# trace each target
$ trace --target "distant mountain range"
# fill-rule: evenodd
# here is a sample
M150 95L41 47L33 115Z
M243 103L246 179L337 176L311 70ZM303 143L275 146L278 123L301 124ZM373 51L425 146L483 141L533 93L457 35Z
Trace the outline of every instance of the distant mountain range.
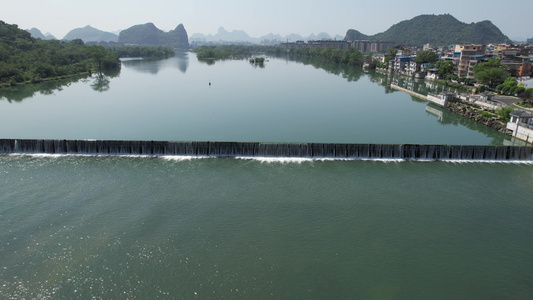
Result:
M300 40L305 41L311 40L334 39L341 40L344 38L339 35L333 37L327 33L323 32L307 36L303 36L295 33L284 36L277 34L270 33L258 38L249 36L245 31L239 30L234 30L230 32L221 27L215 35L209 34L196 33L189 37L185 29L182 24L167 33L159 29L152 23L147 23L140 25L135 25L127 29L113 33L104 31L88 26L71 30L62 40L69 40L80 39L86 42L113 42L133 44L152 45L176 45L180 47L188 46L188 42L197 43L250 43L255 44L266 43L295 42ZM57 39L50 35L44 36L37 28L33 28L27 31L31 33L34 38L49 39Z
M62 40L69 40L80 39L86 42L117 42L119 37L115 34L97 29L88 25L82 28L77 28L70 31Z
M56 39L54 36L49 33L43 34L40 30L36 28L32 28L32 29L25 30L30 33L32 37L37 38L44 40L52 40Z
M168 32L165 32L159 29L152 23L147 23L142 25L136 25L120 32L118 42L124 44L153 45L162 45L169 46L174 48L187 49L189 48L188 35L183 25L179 24L175 29Z
M442 15L421 15L409 20L403 21L392 26L384 32L370 36L353 29L348 30L344 39L349 41L360 40L375 40L395 42L399 45L416 45L420 46L429 43L429 44L438 46L456 44L478 44L501 43L508 43L512 41L505 35L491 21L484 21L468 24L459 21L454 17L448 14Z
M281 42L290 42L329 39L343 40L375 40L395 42L399 45L423 45L428 43L435 46L462 43L488 44L493 43L510 43L510 39L505 35L491 21L484 21L468 24L459 21L454 17L448 14L442 15L421 15L409 20L403 21L392 26L384 32L373 35L366 35L354 29L349 29L344 37L338 35L333 37L324 32L316 35L312 34L306 37L294 33L286 36L271 33L257 38L249 36L245 31L239 30L227 31L221 26L215 35L196 33L189 37L183 25L179 24L175 29L168 32L161 31L152 23L133 26L117 34L99 30L90 26L71 30L63 39L66 40L81 39L85 42L116 42L126 44L155 45L165 45L177 48L189 48L189 40L192 44L213 43L232 43L275 44ZM49 34L43 35L36 27L28 30L34 38L49 39L56 39Z
M213 35L209 34L209 35L198 33L191 35L190 39L191 43L198 42L210 42L214 43L221 42L236 42L255 43L253 44L263 43L268 41L273 42L284 42L288 41L293 42L300 40L304 40L306 41L310 40L333 39L337 39L342 40L343 37L338 35L333 37L324 32L320 33L317 35L311 34L310 36L304 37L294 33L286 36L270 33L259 38L251 37L245 32L241 30L234 30L230 32L221 27L220 26L217 33Z

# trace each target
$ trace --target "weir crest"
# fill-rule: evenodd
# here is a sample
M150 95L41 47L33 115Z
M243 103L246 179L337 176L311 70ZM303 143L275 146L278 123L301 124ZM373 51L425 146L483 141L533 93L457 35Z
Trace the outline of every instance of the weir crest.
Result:
M95 155L136 155L159 156L196 156L219 157L278 157L311 158L364 159L430 160L456 160L533 161L533 147L521 146L489 146L467 145L435 145L413 144L361 144L339 143L267 143L245 142L185 142L163 141L109 140L50 140L28 139L0 139L0 154L50 154Z

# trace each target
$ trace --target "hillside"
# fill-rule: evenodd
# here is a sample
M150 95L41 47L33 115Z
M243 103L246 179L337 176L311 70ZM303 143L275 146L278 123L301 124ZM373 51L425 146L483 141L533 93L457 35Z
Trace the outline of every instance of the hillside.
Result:
M120 69L120 64L118 55L99 46L88 46L79 40L68 42L60 42L56 40L45 40L33 38L29 32L21 29L17 26L0 21L0 86L14 85L32 82L36 83L48 79L53 79L82 73L86 74L95 70L114 69Z
M125 44L148 45L162 45L175 48L186 49L189 47L187 32L182 24L179 24L175 29L170 31L167 33L159 29L152 23L148 23L140 25L135 25L127 29L120 32L118 39L119 43Z
M70 31L63 39L68 41L77 39L81 39L85 42L118 42L118 36L112 33L99 30L88 25L88 26L81 28L77 28Z
M490 21L484 21L468 24L459 21L454 17L448 14L443 15L421 15L409 20L403 21L392 26L384 32L369 36L363 34L356 30L352 29L348 30L344 39L347 40L376 40L396 42L400 45L416 45L420 46L428 43L434 45L467 44L478 44L501 43L510 42L510 39L506 36Z

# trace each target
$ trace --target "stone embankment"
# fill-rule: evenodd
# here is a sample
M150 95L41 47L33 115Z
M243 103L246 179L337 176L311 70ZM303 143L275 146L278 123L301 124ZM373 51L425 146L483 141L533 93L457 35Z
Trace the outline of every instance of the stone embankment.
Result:
M506 125L504 122L500 121L498 117L488 117L483 115L482 113L484 110L473 105L465 103L459 102L454 103L450 103L446 108L448 110L463 116L497 130L503 133L506 133Z

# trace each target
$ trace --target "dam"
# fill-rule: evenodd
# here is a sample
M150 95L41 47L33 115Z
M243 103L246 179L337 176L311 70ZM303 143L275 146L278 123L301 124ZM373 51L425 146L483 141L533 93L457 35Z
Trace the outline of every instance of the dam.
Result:
M382 159L405 160L456 160L463 161L467 160L482 161L533 161L533 147L521 146L448 145L400 144L363 144L341 143L276 143L242 142L157 141L117 140L51 140L29 139L0 139L0 154L46 154L122 156L126 155L163 156L227 157L274 157L328 159Z

